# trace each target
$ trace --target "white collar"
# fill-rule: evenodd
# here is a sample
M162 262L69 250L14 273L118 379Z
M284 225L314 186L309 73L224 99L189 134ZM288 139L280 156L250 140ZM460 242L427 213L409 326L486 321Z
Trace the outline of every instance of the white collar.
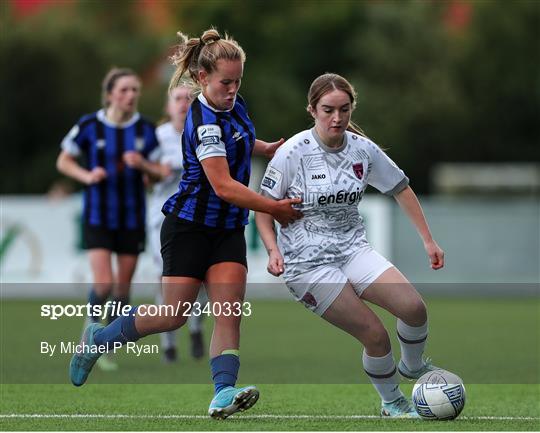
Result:
M140 114L137 112L134 113L130 119L125 122L118 124L116 124L110 121L106 116L105 109L101 109L97 112L97 116L98 120L99 120L105 124L110 127L117 128L126 128L131 126L135 123L140 119Z
M207 100L201 92L198 96L199 101L204 105L210 109L215 112L228 112L232 111L234 107L228 110L220 110L216 109L209 104ZM236 103L236 98L235 101Z

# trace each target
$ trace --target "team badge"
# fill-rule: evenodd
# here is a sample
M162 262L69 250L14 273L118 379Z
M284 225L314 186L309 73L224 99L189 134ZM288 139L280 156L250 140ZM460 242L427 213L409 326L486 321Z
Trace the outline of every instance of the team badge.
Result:
M352 167L355 174L358 179L362 179L364 174L363 164L361 163L356 163L358 164L353 164Z
M144 148L145 143L143 138L141 137L136 137L135 142L135 150L142 152Z
M309 292L307 292L302 298L302 302L313 307L315 307L317 306L317 302L314 296Z

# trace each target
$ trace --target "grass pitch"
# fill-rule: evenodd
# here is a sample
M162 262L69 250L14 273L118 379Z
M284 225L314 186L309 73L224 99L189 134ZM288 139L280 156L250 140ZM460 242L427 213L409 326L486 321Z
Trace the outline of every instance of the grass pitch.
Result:
M42 302L5 300L1 303L0 430L269 430L328 430L332 431L359 430L527 430L540 430L539 329L539 299L428 299L430 315L430 338L426 353L434 358L436 364L460 375L466 383L467 401L464 411L456 421L438 422L378 419L379 401L361 368L361 347L350 337L327 324L292 301L259 301L253 303L253 315L243 320L240 382L246 384L257 384L262 396L254 409L221 422L208 419L206 412L212 393L207 359L197 363L189 357L186 331L181 331L180 344L181 359L178 364L162 365L159 354L136 356L123 353L115 355L120 368L117 372L93 371L86 386L76 388L69 384L67 369L70 356L66 354L51 356L40 353L40 341L79 340L82 319L61 319L53 321L38 316ZM394 356L398 358L399 346L395 339L394 320L386 314L382 314L393 339ZM412 384L404 381L402 388L405 394L410 395ZM158 343L158 336L141 340L146 343ZM211 318L206 323L206 336L210 336Z

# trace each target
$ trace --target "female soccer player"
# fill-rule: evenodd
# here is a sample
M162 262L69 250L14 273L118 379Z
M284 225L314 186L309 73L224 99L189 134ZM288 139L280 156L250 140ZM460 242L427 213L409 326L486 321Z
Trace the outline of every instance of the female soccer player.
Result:
M154 126L137 112L137 104L140 94L141 83L137 75L130 69L114 68L107 73L102 85L102 96L103 108L95 113L83 116L62 141L60 154L57 160L57 167L60 172L85 184L83 199L83 245L88 251L94 284L89 296L91 306L100 305L112 294L117 304L129 304L130 283L136 267L138 256L145 248L145 191L143 183L143 172L155 177L161 176L161 165L149 161L150 155L158 145ZM117 274L113 276L112 256L116 252ZM106 369L116 368L112 362L102 362L102 367ZM94 321L98 321L98 317L89 317ZM109 316L111 322L115 316ZM82 166L77 160L82 159Z
M243 304L246 280L246 246L243 229L248 222L248 209L269 213L284 226L301 217L301 213L292 207L300 199L286 199L277 201L263 197L248 188L252 151L271 156L282 142L268 143L256 139L254 126L249 117L244 100L237 94L241 83L245 54L237 42L227 36L222 38L216 30L210 28L199 38L189 39L180 32L181 42L173 59L177 69L171 81L171 88L175 87L186 71L201 88L201 93L192 103L186 118L182 140L184 172L178 191L164 204L163 211L166 215L161 232L163 267L163 289L164 303L174 307L195 301L203 280L212 304L222 307L222 313L214 316L215 322L210 348L210 362L216 394L210 404L209 415L215 418L225 418L235 412L248 409L257 401L260 392L253 386L238 389L234 387L239 369L240 313L230 306ZM185 323L184 315L146 315L147 306L134 307L131 314L121 317L104 329L98 324L89 325L83 336L84 345L103 345L108 343L133 341L150 334L176 329ZM70 366L71 380L76 385L83 385L99 354L84 353L74 355Z
M182 157L181 138L188 109L194 97L194 86L192 82L186 80L168 92L166 111L169 121L159 126L156 130L159 143L159 158L160 162L167 172L167 176L161 181L153 184L153 188L150 200L149 225L149 240L153 259L159 271L160 279L163 267L161 252L160 232L164 217L161 211L163 204L177 191L183 170ZM204 314L193 314L187 320L191 341L191 354L196 359L203 358L204 352L202 326ZM164 362L173 362L177 360L176 337L176 331L160 333ZM201 290L197 299L203 309L208 301L205 290ZM156 296L156 304L163 304L161 288Z
M425 304L415 289L397 269L369 245L358 209L358 205L368 184L395 198L419 232L434 270L444 266L444 254L433 239L416 196L408 184L408 178L380 148L365 136L351 120L356 100L355 91L348 81L336 74L324 74L313 82L309 91L307 109L315 121L315 126L292 137L278 151L267 168L261 187L263 194L278 200L287 197L302 197L301 208L304 218L280 229L277 243L272 216L260 213L256 215L257 226L269 255L268 271L276 276L283 273L286 284L296 299L327 321L353 336L364 345L363 366L382 400L381 415L395 417L418 417L413 407L400 391L398 371L407 378L417 378L434 367L422 359L427 333L427 317ZM380 320L364 301L379 305L396 316L402 358L397 369L392 354L388 334Z

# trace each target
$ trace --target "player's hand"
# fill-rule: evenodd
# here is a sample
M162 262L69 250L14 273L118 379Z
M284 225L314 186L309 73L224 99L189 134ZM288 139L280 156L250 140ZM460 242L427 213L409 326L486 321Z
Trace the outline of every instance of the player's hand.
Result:
M161 163L160 168L160 172L162 179L165 179L172 175L172 171L173 173L171 165L167 163Z
M444 251L438 246L436 242L432 240L424 244L425 249L429 257L432 270L437 270L443 268L444 264Z
M285 141L282 137L278 141L274 142L265 142L266 146L264 153L265 156L270 159L272 158L277 150Z
M126 165L131 168L136 169L141 169L143 165L144 161L143 157L139 152L135 151L128 151L123 153L123 160Z
M277 276L281 275L284 271L284 261L283 257L280 252L276 249L269 251L269 258L267 267L267 271L271 274L277 277Z
M274 219L278 221L281 226L286 227L298 219L302 218L303 214L299 211L293 208L292 205L296 204L300 204L302 200L301 198L295 198L291 199L285 199L274 202L274 208L271 214L274 218Z
M107 174L104 168L98 166L93 169L94 170L89 171L86 181L86 184L89 185L97 184L107 177Z

